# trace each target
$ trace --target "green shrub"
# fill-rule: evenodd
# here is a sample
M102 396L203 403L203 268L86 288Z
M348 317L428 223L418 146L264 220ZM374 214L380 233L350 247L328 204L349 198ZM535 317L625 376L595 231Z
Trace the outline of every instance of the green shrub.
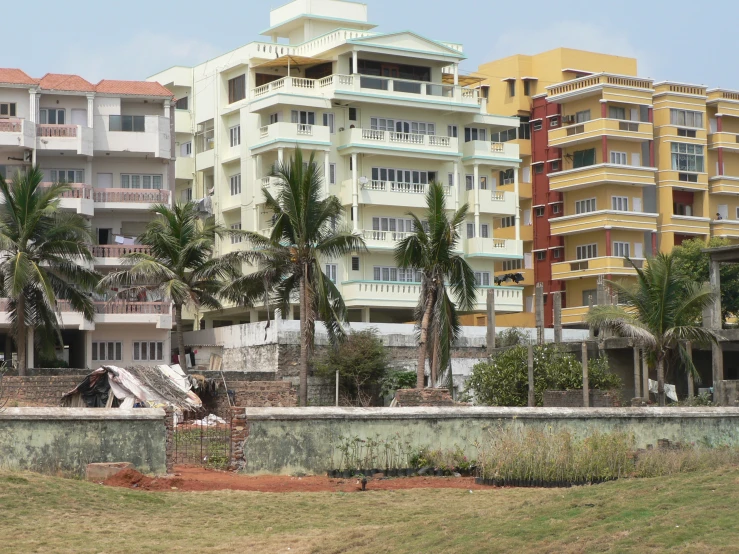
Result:
M529 335L525 332L518 328L512 327L497 333L495 346L498 348L502 348L529 344Z
M417 376L415 371L395 370L389 370L380 383L382 397L392 394L396 391L402 389L410 389L415 388L417 381Z

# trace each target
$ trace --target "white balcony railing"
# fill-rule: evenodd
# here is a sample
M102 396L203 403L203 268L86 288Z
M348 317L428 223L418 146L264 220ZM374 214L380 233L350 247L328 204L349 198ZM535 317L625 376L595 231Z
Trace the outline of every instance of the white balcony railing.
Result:
M453 137L370 129L354 129L343 130L340 134L339 142L343 145L361 146L365 145L369 147L376 145L395 148L402 147L408 147L417 150L426 151L431 154L447 154L458 151L458 139Z
M66 183L66 186L70 187L69 190L63 191L60 195L61 198L68 199L83 199L88 200L92 199L92 186L81 183ZM48 182L42 182L41 187L49 187L54 183Z
M259 133L262 140L259 144L251 145L252 149L268 146L271 148L278 148L275 142L280 141L289 142L293 143L300 140L310 139L312 141L318 141L324 143L328 146L331 142L330 129L328 126L297 123L277 122L260 128ZM268 139L272 144L264 144Z
M116 245L94 245L91 249L92 255L97 258L120 258L127 254L136 253L151 253L151 247L143 245Z
M413 233L409 232L390 231L370 230L363 230L362 235L365 240L369 242L378 242L382 243L393 244L404 239Z
M426 194L428 188L428 184L422 183L410 183L390 181L372 180L362 185L361 189L365 190L402 193L417 194ZM443 186L446 195L451 195L451 187L447 186Z
M146 203L150 204L159 203L169 203L170 195L170 190L152 189L135 189L113 188L97 188L93 190L93 198L95 202L103 203Z

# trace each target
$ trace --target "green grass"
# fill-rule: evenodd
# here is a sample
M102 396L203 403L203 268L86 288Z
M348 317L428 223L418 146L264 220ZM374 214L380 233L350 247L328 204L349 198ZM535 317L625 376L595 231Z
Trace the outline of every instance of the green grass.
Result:
M456 553L523 552L736 552L739 536L736 507L739 500L739 469L733 468L704 473L684 474L667 478L624 480L591 487L567 489L514 489L478 491L431 489L358 493L303 493L275 494L227 491L200 493L157 493L104 487L96 484L30 474L0 473L0 552L255 552L325 553L432 552Z

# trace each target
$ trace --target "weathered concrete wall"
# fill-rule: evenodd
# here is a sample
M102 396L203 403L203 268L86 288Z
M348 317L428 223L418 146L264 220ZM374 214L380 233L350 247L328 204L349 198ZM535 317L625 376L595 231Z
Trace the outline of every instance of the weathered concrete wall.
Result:
M246 410L247 421L243 441L244 458L240 465L245 473L319 473L339 464L340 454L335 447L341 437L384 438L398 437L415 448L426 447L448 449L460 446L468 457L476 458L478 453L474 445L476 441L483 443L498 430L508 427L521 428L566 429L579 436L585 436L596 430L601 432L620 431L634 435L636 447L643 448L662 439L678 442L739 446L739 408L499 408L453 407L449 408L297 408L255 408Z
M0 379L0 395L7 400L8 407L59 407L63 395L73 389L85 378L81 375L53 375L51 376L6 376Z
M568 390L566 391L544 391L543 398L543 405L546 408L559 407L571 408L578 407L583 407L583 390ZM589 406L595 408L620 407L622 404L620 394L607 391L595 390L589 390Z
M146 473L166 474L166 444L165 411L160 409L136 409L132 410L72 408L6 408L0 412L0 467L66 475L83 476L86 464L98 462L132 462L139 471Z

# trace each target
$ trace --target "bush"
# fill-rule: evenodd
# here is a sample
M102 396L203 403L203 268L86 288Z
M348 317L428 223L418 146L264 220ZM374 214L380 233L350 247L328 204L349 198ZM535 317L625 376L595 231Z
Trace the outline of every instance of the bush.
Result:
M493 355L489 361L476 364L467 382L465 393L478 404L493 406L526 406L528 402L528 346L518 345ZM540 407L543 403L543 394L545 390L571 390L582 389L582 365L574 355L564 352L560 346L552 344L534 347L534 382L536 405ZM621 382L619 376L609 373L607 356L602 356L588 361L589 385L591 389L611 390L620 388Z
M415 371L395 370L391 370L386 373L380 384L382 397L396 393L394 392L401 389L411 389L415 388L417 381L417 375Z
M512 327L499 332L496 336L496 348L502 348L520 345L529 345L529 335L525 332L518 328Z
M326 354L314 360L315 373L326 379L334 379L336 371L339 371L340 395L345 405L364 406L370 406L378 401L380 385L388 370L388 354L375 328L361 331L352 331L338 347L330 349Z

